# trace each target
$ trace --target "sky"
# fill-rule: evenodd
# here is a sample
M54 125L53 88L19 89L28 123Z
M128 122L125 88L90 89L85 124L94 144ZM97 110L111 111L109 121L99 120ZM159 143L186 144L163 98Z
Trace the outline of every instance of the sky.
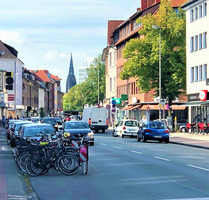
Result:
M70 56L72 52L76 78L78 79L78 72L79 68L90 64L94 58L98 56L107 45L107 24L108 20L125 20L127 19L136 12L137 7L140 7L140 0L34 0L0 0L0 40L15 48L19 52L18 57L24 64L27 69L47 69L49 72L62 78L62 91L65 92L66 81L70 62Z

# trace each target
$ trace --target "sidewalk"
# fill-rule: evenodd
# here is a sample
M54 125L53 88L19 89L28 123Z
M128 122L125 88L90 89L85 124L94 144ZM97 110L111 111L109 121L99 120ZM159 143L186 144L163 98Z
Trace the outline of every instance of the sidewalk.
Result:
M23 179L23 175L22 174L18 168L14 160L13 155L12 149L8 146L6 137L5 136L5 130L1 128L0 129L0 200L26 200L33 199L30 194L28 194L26 185Z
M199 148L208 149L209 149L209 135L192 134L188 133L170 133L170 143L172 143L182 145L190 146Z

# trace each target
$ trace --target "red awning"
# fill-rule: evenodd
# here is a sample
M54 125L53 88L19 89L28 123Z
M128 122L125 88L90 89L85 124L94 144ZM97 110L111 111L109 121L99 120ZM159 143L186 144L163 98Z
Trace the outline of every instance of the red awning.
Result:
M126 106L128 107L125 107L121 110L129 110L134 106Z

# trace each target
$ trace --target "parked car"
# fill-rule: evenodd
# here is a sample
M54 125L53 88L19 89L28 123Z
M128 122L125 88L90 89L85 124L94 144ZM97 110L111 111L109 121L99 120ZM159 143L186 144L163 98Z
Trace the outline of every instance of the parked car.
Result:
M94 145L94 134L91 130L89 126L86 122L82 121L67 121L64 123L63 130L63 134L69 133L70 134L69 139L77 139L79 137L83 137L88 140L91 145Z
M41 119L40 121L40 117L31 117L31 121L35 123L40 123Z
M14 122L20 121L22 120L15 120L11 119L13 120L9 120L7 127L6 135L8 140L10 140L10 131Z
M45 118L41 119L41 123L49 124L53 126L57 132L58 130L57 122L56 118L52 117L43 117Z
M30 124L33 122L27 121L17 121L13 123L10 131L10 145L13 147L17 146L16 145L16 137L18 134L18 132L21 126L26 124Z
M41 137L44 135L49 135L53 138L55 139L57 136L56 137L56 132L53 126L52 125L43 123L44 124L31 123L33 124L29 124L23 125L21 126L18 132L18 136L16 136L16 143L19 144L23 142L24 143L27 139L28 138L34 139L35 140L40 141Z
M146 142L148 140L156 140L160 142L165 141L167 144L169 141L169 131L163 122L159 122L152 121L148 122L141 127L137 133L137 141L141 141Z
M121 137L127 136L134 137L132 136L137 136L137 132L139 129L140 124L139 121L130 119L125 119L127 120L122 120L120 121L116 124L112 134L113 134L114 137L120 136Z

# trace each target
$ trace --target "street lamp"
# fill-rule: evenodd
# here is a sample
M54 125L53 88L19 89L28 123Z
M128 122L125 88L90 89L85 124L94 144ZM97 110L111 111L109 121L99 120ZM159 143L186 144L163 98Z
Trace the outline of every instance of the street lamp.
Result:
M161 27L156 25L152 25L152 28L157 29L159 29L159 95L160 101L159 105L160 107L159 118L161 121Z

